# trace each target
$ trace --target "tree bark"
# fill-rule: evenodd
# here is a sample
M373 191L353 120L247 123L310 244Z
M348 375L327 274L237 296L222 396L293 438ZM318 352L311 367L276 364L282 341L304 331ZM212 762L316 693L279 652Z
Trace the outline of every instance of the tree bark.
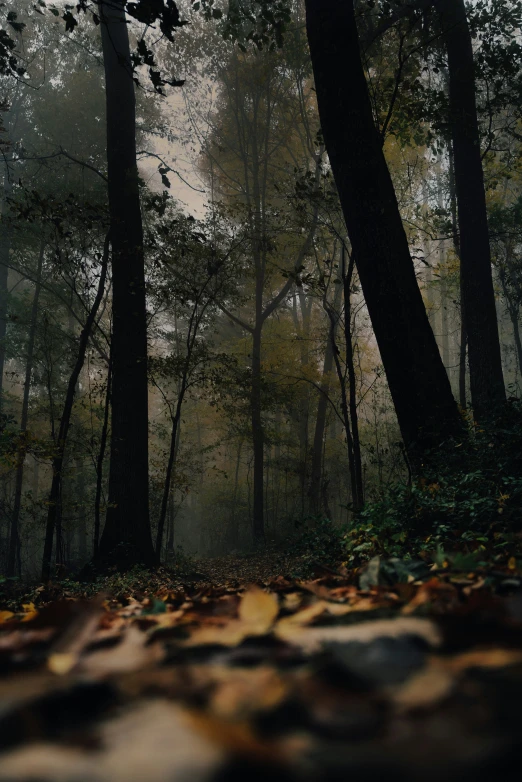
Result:
M364 494L361 451L358 418L356 384L356 377L354 361L354 354L352 336L352 317L351 298L354 267L354 258L352 253L346 270L346 251L343 244L342 253L342 266L344 297L344 316L345 350L349 387L349 413L353 444L353 454L356 494L354 498L354 512L361 510L364 504Z
M109 254L109 233L106 238L99 282L96 295L85 324L80 335L76 361L69 379L52 463L52 479L48 502L48 509L42 566L42 581L49 581L51 570L51 563L54 533L60 517L60 504L62 472L64 455L72 412L77 382L84 364L86 351L98 310L104 294ZM57 553L59 548L60 539L57 535ZM58 562L61 557L57 556Z
M361 61L353 0L306 0L307 27L322 130L336 183L360 279L404 441L412 462L421 463L427 451L439 445L442 440L460 431L461 423L451 389L422 300L394 189L381 146L381 139L375 125L364 70Z
M475 91L475 75L472 42L466 15L464 0L437 0L436 4L440 12L448 58L449 79L450 127L452 139L460 244L462 292L466 323L471 396L475 416L479 419L489 415L492 408L505 401L505 394L492 274L488 224Z
M2 224L0 228L0 413L3 413L3 381L4 373L7 324L8 286L8 275L10 259L10 231L5 219L6 211L6 203L10 193L11 186L7 170L4 179L2 211Z
M99 547L101 524L101 502L103 482L103 468L108 434L111 399L112 371L112 349L109 358L107 373L107 382L104 409L104 416L102 426L99 449L96 464L96 485L94 509L93 553L95 560L99 552Z
M262 321L257 320L252 336L252 359L251 400L251 418L253 453L253 539L254 545L262 545L265 541L264 516L264 430L262 418L261 385L261 345Z
M20 517L26 449L26 444L24 440L27 430L30 388L32 375L38 311L45 244L42 240L39 253L34 294L32 303L29 330L24 387L20 424L21 445L18 451L13 508L11 522L7 568L7 576L21 575L20 546Z
M333 366L333 351L332 342L329 334L325 350L323 372L318 402L312 450L310 484L308 493L311 514L317 516L321 514L321 490L323 471L323 449L330 382L330 376ZM340 286L335 287L340 290Z
M177 401L175 414L172 419L172 424L169 453L167 467L159 516L156 543L156 556L157 564L161 564L161 553L165 524L171 493L172 481L179 443L179 431L181 414L181 410L186 389L182 387Z
M78 557L84 565L87 558L87 520L86 497L86 486L84 465L83 460L79 457L76 461L76 470L77 478L76 480L77 494L76 500L78 509Z
M316 516L322 513L323 458L324 448L324 436L326 425L326 416L329 399L328 398L331 383L330 378L334 363L332 340L329 327L327 340L325 348L323 368L323 375L320 387L312 450L309 493L310 508L311 514ZM343 288L342 284L335 284L333 306L335 313L340 310Z
M456 189L455 184L455 169L452 143L450 140L449 149L449 180L450 208L452 228L452 239L454 251L459 260L459 285L460 307L460 332L459 355L458 377L459 391L459 404L462 410L465 410L467 406L466 389L466 368L467 346L467 335L465 314L462 271L462 267L460 257L460 241L458 225Z
M99 563L114 564L126 568L138 563L152 566L155 560L149 519L147 332L143 237L136 152L136 116L135 93L125 12L122 0L104 0L101 4L101 29L106 91L108 187L111 224L113 304L112 360L113 364L109 489L107 517L98 552Z

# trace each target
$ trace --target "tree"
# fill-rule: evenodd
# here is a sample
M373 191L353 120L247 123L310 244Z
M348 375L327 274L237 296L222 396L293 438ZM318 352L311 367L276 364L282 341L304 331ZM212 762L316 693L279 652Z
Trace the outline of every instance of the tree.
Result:
M149 520L148 450L147 320L146 315L143 236L136 151L136 100L124 1L101 2L101 29L106 89L108 191L111 226L113 301L111 433L108 511L104 530L100 542L98 557L100 561L117 561L124 566L138 562L151 566L155 561Z
M470 374L470 385L474 412L478 419L488 416L495 407L505 400L505 395L492 274L490 245L475 91L475 72L472 42L463 0L437 0L448 58L449 84L449 120L451 133L458 215L462 302L466 316L466 328Z
M45 248L45 244L42 239L39 252L34 295L31 308L23 396L20 423L20 446L17 456L17 460L14 501L11 523L8 558L6 571L9 576L21 575L20 548L20 517L25 459L26 453L24 442L27 436L30 388L33 369L33 364L39 300L41 292L42 272Z
M427 451L441 441L460 432L460 421L447 376L424 308L394 190L373 118L366 80L361 61L353 1L325 0L306 0L307 26L322 132L335 179L362 287L379 348L405 445L412 459L418 464Z
M64 458L77 383L85 361L85 356L98 311L104 295L108 264L110 232L106 237L101 262L100 276L95 297L80 336L76 359L69 379L52 462L52 479L48 502L48 509L42 568L42 578L46 583L50 578L53 538L60 512L59 506L62 482L62 474Z

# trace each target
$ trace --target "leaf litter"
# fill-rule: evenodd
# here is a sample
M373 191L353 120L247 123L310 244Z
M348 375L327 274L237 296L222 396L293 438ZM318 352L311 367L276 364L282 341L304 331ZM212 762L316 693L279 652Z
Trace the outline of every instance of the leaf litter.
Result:
M302 580L278 574L245 585L216 568L211 580L180 584L165 578L152 592L78 599L69 595L61 600L24 603L20 610L0 612L0 781L105 782L123 780L210 782L271 779L291 782L336 781L356 774L358 780L488 780L520 771L519 749L522 733L518 711L522 690L522 598L516 589L502 589L502 579L517 577L512 568L494 580L486 573L456 574L445 570L420 572L394 584L390 569L375 561L361 571L331 573Z

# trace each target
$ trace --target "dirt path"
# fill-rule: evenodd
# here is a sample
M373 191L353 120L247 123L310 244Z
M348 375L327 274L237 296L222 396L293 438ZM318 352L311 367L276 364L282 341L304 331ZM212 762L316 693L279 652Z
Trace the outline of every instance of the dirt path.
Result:
M295 556L276 548L268 547L261 552L246 554L234 553L222 557L198 559L195 565L199 580L211 583L216 585L227 584L235 585L253 583L267 583L281 575L294 575L302 563Z

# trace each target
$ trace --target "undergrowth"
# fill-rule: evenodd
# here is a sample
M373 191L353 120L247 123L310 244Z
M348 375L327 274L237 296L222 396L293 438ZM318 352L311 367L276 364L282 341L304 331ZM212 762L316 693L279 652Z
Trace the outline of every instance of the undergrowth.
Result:
M480 426L468 421L468 437L447 443L436 453L430 454L429 465L407 485L397 484L388 489L376 500L368 503L349 525L341 528L324 519L318 519L313 527L302 534L296 545L303 553L304 561L344 562L346 566L354 567L373 557L410 559L419 558L434 562L445 561L468 563L503 562L522 554L522 407L519 401L511 400L497 417Z

